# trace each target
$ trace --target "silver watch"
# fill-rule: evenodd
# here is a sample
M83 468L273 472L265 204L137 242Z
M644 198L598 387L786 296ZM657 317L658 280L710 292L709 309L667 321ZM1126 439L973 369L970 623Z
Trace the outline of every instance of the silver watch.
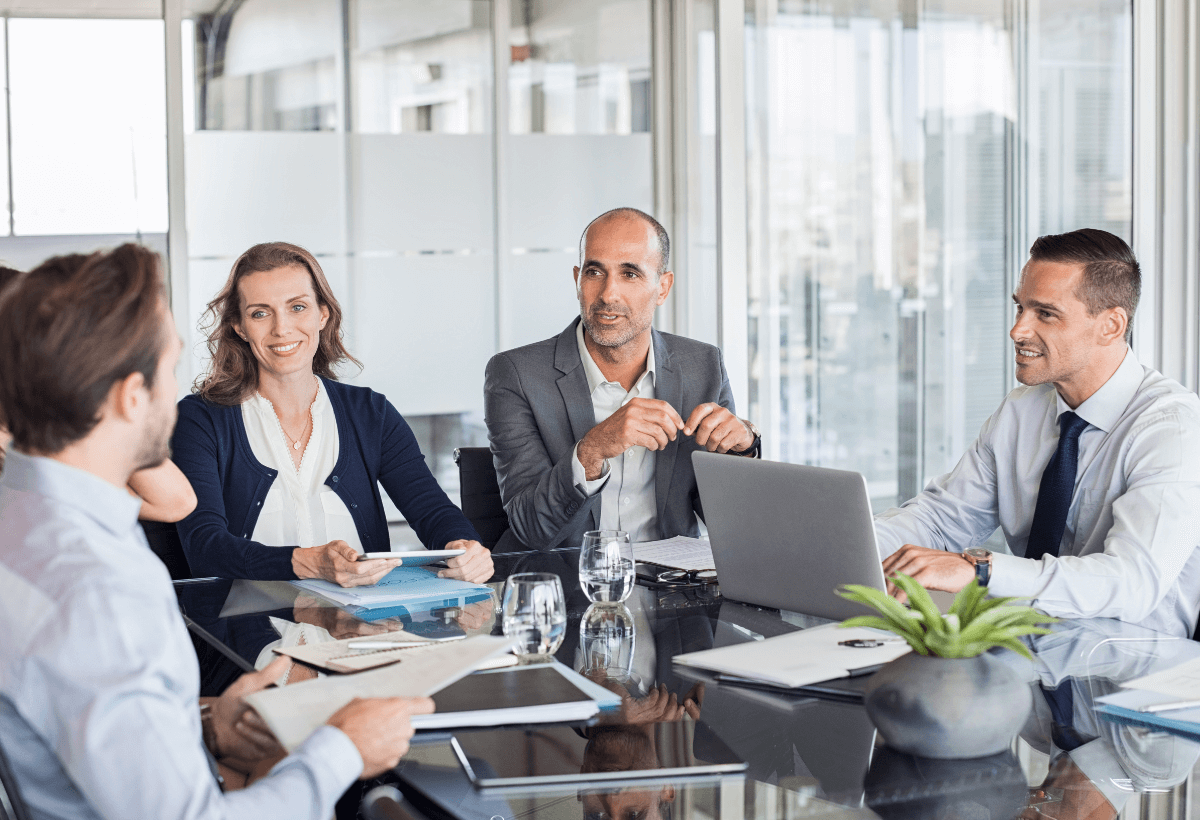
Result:
M976 577L980 586L987 587L990 580L992 565L992 551L982 548L977 547L964 550L963 557L974 566Z

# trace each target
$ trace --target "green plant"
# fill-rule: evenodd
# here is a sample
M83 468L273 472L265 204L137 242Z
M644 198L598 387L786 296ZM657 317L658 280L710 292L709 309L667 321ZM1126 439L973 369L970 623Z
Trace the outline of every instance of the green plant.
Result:
M1005 647L1027 658L1033 657L1025 645L1018 640L1021 636L1048 634L1050 630L1038 625L1054 623L1056 619L1038 612L1029 606L1009 605L1013 598L986 598L987 590L974 580L957 594L948 613L942 615L926 590L915 579L900 573L890 580L906 593L911 609L881 590L859 585L847 585L837 592L840 596L873 609L880 614L853 617L843 622L842 627L868 627L889 631L903 637L916 653L947 658L967 658L977 656L995 646Z

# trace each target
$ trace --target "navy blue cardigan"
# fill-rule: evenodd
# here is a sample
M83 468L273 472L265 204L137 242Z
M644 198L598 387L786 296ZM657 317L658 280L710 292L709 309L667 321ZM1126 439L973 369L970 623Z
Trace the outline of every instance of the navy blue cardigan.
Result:
M172 442L174 461L190 481L199 502L194 512L176 526L193 576L264 580L294 580L292 549L269 546L250 540L263 502L277 474L254 458L247 438L240 406L224 406L207 402L198 395L189 395L178 403L178 420ZM335 415L339 440L339 458L325 482L345 504L353 518L365 551L389 551L390 541L379 485L383 486L421 540L430 549L441 549L453 539L479 540L479 536L459 509L453 505L432 476L410 428L386 397L369 389L323 379Z

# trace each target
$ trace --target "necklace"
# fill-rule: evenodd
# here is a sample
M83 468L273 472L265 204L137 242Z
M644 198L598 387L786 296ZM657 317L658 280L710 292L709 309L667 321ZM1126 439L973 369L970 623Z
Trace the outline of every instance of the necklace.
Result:
M286 430L283 430L285 437L291 442L293 450L300 451L301 443L312 422L312 413L310 408L308 419L298 439L294 439L288 434ZM281 430L283 429L281 424Z
M260 393L256 394L270 405L280 431L291 445L293 450L298 451L301 449L301 444L310 427L313 422L313 413L312 404L315 404L316 399L320 391L320 382L317 380L317 388L312 403L310 403L308 418L303 429L298 438L293 439L283 426L282 421L275 409L273 404Z

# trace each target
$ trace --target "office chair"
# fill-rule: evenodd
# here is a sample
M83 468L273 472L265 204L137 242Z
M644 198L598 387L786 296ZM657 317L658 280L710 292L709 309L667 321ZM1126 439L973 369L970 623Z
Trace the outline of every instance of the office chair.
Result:
M364 798L361 805L361 815L368 820L425 820L425 816L417 812L410 803L406 802L398 789L390 785L383 785L372 789Z
M488 447L464 447L455 449L454 459L459 469L462 511L480 535L483 546L490 550L494 548L510 525L503 507L491 452Z
M0 820L31 820L32 817L22 798L11 768L2 747L0 747Z
M175 524L149 521L140 521L151 550L166 566L172 580L191 579L193 575L188 564Z

